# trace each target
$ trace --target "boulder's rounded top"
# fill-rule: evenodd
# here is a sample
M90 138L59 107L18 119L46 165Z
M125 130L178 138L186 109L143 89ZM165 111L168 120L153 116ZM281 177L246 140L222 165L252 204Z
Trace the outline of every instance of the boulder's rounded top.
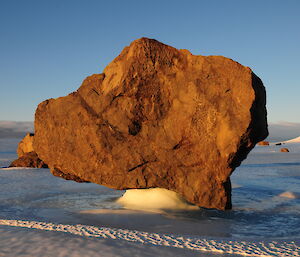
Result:
M145 49L151 49L151 48L159 46L160 47L165 47L169 48L170 46L163 43L155 39L145 38L147 37L143 37L138 39L137 39L131 42L129 46L131 48L141 48L141 47ZM171 48L173 48L172 46Z
M155 39L147 38L148 37L143 37L138 39L137 39L133 41L132 42L130 45L139 44L145 45L154 44L159 44L166 45L162 43Z
M178 53L179 52L177 49L170 46L162 43L154 39L144 37L133 41L130 45L127 53L127 48L124 49L127 54L129 57L133 56L137 56L141 57L142 56L148 58L152 58L156 56L164 56L166 52L174 52ZM168 55L171 57L172 53L171 55Z
M112 90L118 85L123 84L124 77L129 77L134 78L138 73L140 77L148 77L152 74L159 70L161 70L165 67L170 67L177 63L178 59L182 59L182 53L175 48L162 43L154 39L145 38L141 38L134 41L128 46L123 49L119 56L118 56L104 69L105 79L103 84L102 89L105 94L110 92Z

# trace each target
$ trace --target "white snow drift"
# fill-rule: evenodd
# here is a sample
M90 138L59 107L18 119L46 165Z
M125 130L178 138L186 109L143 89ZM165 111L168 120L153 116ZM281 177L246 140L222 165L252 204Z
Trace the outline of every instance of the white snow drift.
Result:
M125 207L125 208L137 210L142 210L155 211L155 212L166 209L179 210L198 210L199 208L198 206L192 205L185 201L180 195L173 191L161 188L152 188L148 189L133 189L127 190L123 196L119 198L117 202Z

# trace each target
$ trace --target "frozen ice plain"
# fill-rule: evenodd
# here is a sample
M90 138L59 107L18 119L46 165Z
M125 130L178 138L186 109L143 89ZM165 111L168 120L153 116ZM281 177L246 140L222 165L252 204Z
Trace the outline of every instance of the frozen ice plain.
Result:
M53 177L47 170L23 169L0 169L1 184L0 201L0 245L1 243L0 256L43 256L46 248L48 256L84 255L93 257L97 253L102 256L203 256L299 256L300 226L300 163L299 159L300 143L292 143L283 145L290 149L290 153L279 153L280 146L256 147L245 162L232 174L234 210L227 212L201 209L197 211L171 210L162 210L158 213L124 209L115 202L124 192L116 191L92 184L79 184ZM0 166L6 166L14 156L15 142L1 138Z

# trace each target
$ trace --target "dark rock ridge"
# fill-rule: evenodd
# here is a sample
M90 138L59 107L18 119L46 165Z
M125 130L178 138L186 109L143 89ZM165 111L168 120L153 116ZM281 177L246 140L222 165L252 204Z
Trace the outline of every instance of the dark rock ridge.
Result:
M48 168L47 164L39 158L37 154L34 150L33 148L33 144L34 134L32 133L27 133L25 137L19 142L17 150L18 157L19 158L15 160L8 166L11 167L22 167L41 168Z
M64 173L59 170L55 168L51 170L52 174L55 176L60 177L67 180L72 180L77 182L80 183L86 182L89 183L89 181L84 180L77 176L73 174L68 173Z
M135 41L107 66L102 74L95 74L86 78L80 88L67 96L48 100L39 104L35 116L35 131L34 148L39 156L49 165L52 173L73 175L80 179L117 189L144 188L160 187L175 191L191 203L208 208L227 209L231 208L231 190L230 175L256 144L268 135L266 113L266 98L265 89L261 81L251 70L230 59L220 56L196 56L185 50L178 50L152 39L142 38Z

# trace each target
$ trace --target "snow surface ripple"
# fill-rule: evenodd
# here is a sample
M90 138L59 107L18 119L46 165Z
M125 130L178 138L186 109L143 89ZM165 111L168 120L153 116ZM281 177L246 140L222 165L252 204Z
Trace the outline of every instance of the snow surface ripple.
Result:
M218 253L222 253L237 254L245 256L251 256L270 257L274 256L289 257L296 257L300 256L300 247L294 242L285 242L281 243L273 241L274 242L257 242L235 241L227 241L207 239L200 239L171 235L143 232L134 230L120 229L115 229L111 228L90 226L77 224L78 225L70 225L41 222L31 221L0 219L0 225L36 229L50 231L55 231L69 233L80 236L92 237L110 239L117 239L147 244L189 249L199 251L204 251Z

